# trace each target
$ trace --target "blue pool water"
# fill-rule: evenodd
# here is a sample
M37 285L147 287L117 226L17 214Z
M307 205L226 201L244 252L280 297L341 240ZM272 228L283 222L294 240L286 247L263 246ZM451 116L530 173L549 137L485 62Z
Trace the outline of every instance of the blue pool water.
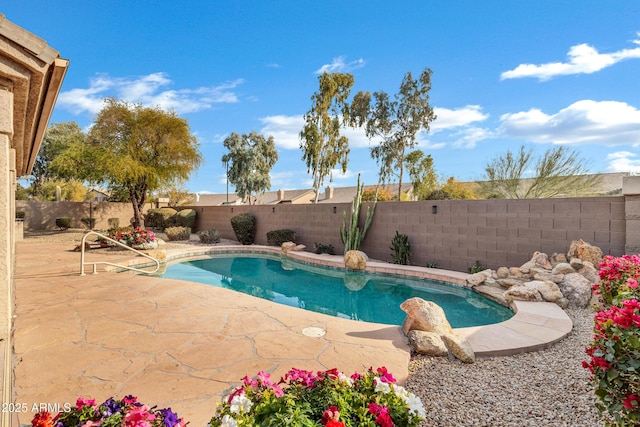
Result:
M204 259L192 260L170 265L160 277L192 281L230 289L279 303L335 316L368 322L401 325L407 315L398 306L408 298L417 297L434 302L443 308L452 327L476 326L500 322L514 316L512 311L467 289L434 281L411 279L388 275L353 272L316 266L267 255L221 254Z

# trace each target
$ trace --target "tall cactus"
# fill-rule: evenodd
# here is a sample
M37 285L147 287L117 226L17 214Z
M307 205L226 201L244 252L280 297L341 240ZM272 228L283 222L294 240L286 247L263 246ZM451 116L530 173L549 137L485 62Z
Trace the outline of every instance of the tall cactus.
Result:
M340 229L340 238L345 247L344 252L345 253L350 250L358 250L362 241L365 237L367 231L370 227L375 211L377 200L377 189L374 199L373 205L367 208L367 214L364 226L365 227L361 230L358 224L364 186L365 185L360 183L360 175L358 175L357 192L352 203L350 219L349 224L347 224L346 212L343 211L343 223Z

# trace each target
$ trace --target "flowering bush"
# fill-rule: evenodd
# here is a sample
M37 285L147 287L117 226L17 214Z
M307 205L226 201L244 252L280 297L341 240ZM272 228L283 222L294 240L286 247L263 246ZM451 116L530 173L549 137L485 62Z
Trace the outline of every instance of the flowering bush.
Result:
M271 381L269 374L260 371L255 379L243 378L243 385L237 388L219 405L217 413L210 421L211 426L231 427L265 425L290 426L315 426L322 425L329 427L381 426L385 427L400 426L417 426L426 416L420 399L397 384L395 378L382 366L375 371L371 369L363 375L356 373L348 377L335 369L317 373L293 368L277 384Z
M169 408L156 410L138 402L135 396L127 396L120 400L110 398L100 405L96 405L95 400L86 400L81 397L77 399L75 408L71 408L69 411L61 412L54 416L48 412L40 412L34 416L31 427L99 427L185 427L185 422Z
M583 362L583 366L591 372L596 394L600 401L596 405L602 415L606 415L605 423L612 425L640 425L640 307L638 289L638 281L640 277L640 257L626 255L619 258L607 256L600 265L600 283L593 286L595 293L599 295L602 310L595 315L594 340L585 350L590 360Z
M605 256L603 261L599 265L599 271L600 283L594 284L592 288L595 294L599 296L599 300L600 308L606 308L612 305L620 305L622 301L629 299L640 299L640 291L638 288L638 280L640 276L640 255L624 255L621 257Z
M138 246L151 243L156 241L156 236L153 231L140 228L136 227L135 229L127 231L118 231L110 233L106 236L128 246Z

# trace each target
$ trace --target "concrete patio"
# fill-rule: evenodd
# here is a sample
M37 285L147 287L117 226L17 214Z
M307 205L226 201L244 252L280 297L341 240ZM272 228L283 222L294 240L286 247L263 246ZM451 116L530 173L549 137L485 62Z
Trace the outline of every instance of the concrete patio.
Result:
M195 426L206 425L222 396L246 375L252 376L262 369L277 379L292 367L310 370L338 369L348 374L384 365L400 380L407 379L410 351L400 327L352 321L281 305L224 289L188 282L100 271L97 275L79 276L80 253L72 251L74 242L31 242L27 240L17 243L16 300L14 331L14 358L15 402L28 405L74 403L78 395L102 401L111 396L137 395L142 402L171 408ZM560 308L548 303L517 303L517 315L509 321L487 327L459 329L468 338L479 356L503 355L544 348L570 333L572 323ZM87 260L108 259L113 262L124 262L132 258L125 252L93 254L90 250ZM308 337L301 332L308 327L319 327L327 333L320 337ZM169 257L211 249L196 246L168 253ZM29 424L34 412L16 414L16 424ZM299 256L314 258L313 253Z

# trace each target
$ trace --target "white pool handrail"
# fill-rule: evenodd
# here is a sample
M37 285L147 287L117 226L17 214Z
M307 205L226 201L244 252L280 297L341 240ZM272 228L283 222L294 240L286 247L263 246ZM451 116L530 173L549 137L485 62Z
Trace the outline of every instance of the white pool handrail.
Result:
M152 274L158 271L161 263L155 258L149 255L124 244L109 237L94 231L90 231L83 236L80 247L81 249L81 270L80 275L84 277L85 273L84 270L85 264L93 264L93 274L97 274L97 270L96 268L97 264L101 264L113 266L130 270L146 274ZM105 261L89 262L85 262L85 242L87 238L91 233L124 248L134 252L153 261L156 265L155 269L151 271L148 271L137 268L109 262Z

